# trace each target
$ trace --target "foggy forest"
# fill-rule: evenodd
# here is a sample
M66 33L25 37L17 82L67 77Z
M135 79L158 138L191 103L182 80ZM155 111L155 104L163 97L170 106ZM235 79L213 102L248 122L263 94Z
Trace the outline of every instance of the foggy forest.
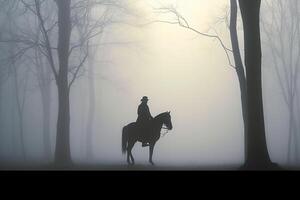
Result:
M101 0L0 0L0 169L76 169L117 170L273 170L300 169L300 83L299 79L300 57L300 4L298 0Z

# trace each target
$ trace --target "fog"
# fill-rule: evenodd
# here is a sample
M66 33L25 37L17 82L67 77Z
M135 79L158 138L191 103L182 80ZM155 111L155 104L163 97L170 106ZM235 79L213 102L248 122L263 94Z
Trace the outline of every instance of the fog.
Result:
M230 66L224 50L216 39L203 36L176 24L165 23L162 21L172 21L175 16L170 13L159 12L157 8L172 6L186 19L191 27L203 33L217 34L226 46L231 48L229 29L226 23L230 6L228 0L195 1L171 0L166 1L150 0L131 0L124 3L126 11L112 8L110 17L118 22L105 27L103 32L90 41L98 47L93 49L95 56L84 64L82 73L74 82L70 90L70 144L72 161L77 164L84 163L126 165L126 156L122 155L121 148L122 127L137 120L137 109L143 96L148 96L149 100L148 104L151 114L155 116L163 112L170 111L173 128L156 142L153 159L157 166L212 166L241 165L244 161L244 134L239 83L235 70ZM16 92L13 71L2 77L0 95L1 103L0 120L0 163L18 163L22 162L47 163L54 159L56 140L56 128L58 112L58 97L56 84L53 75L50 82L51 92L50 99L51 107L49 135L50 133L51 154L50 158L45 158L41 93L38 87L36 69L26 56L28 52L14 63L17 67L18 95ZM268 149L272 161L282 165L297 164L299 156L297 145L299 141L299 126L294 132L292 156L288 164L289 116L289 109L285 104L268 41L267 34L261 28L262 46L263 91L265 126ZM87 125L89 118L89 80L94 79L95 102L93 110L94 116L92 127L92 145L87 142ZM142 148L141 143L136 143L132 152L135 158L136 164L148 165L149 148ZM20 136L20 118L18 114L17 99L21 104L25 158L23 158ZM268 21L272 15L266 4L262 2L261 11L261 21ZM243 58L243 30L241 18L238 11L238 34ZM102 7L93 9L92 16L96 19L102 17ZM0 42L2 52L8 49L8 42ZM7 27L7 16L1 15L1 23ZM70 61L75 63L81 55L75 54ZM93 63L93 74L89 73L88 65ZM300 104L296 94L294 110ZM299 120L297 111L295 111L295 127ZM87 148L92 148L92 156L87 155ZM6 39L6 33L2 33L1 41ZM300 89L296 80L295 93ZM57 44L53 33L53 47ZM37 23L35 19L29 18L32 24ZM15 32L21 33L21 25ZM299 33L294 40L299 42ZM289 59L290 54L282 55ZM53 13L57 12L53 4ZM75 32L70 37L76 38ZM288 34L289 29L282 32ZM229 55L232 63L233 56ZM273 34L274 39L279 36ZM300 67L295 64L295 69ZM297 58L295 53L295 63ZM17 44L16 49L20 48Z

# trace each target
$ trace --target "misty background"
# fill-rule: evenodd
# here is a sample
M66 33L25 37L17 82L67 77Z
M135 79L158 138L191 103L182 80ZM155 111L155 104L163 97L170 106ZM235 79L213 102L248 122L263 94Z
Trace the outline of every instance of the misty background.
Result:
M114 1L123 6L97 5L90 10L93 19L109 19L100 34L91 39L90 53L70 91L70 140L72 160L76 163L125 164L127 158L121 154L121 131L123 127L137 119L137 110L141 97L145 95L150 99L148 103L151 114L155 116L166 111L171 111L173 129L158 141L154 153L154 161L159 165L197 166L202 165L239 165L244 162L243 125L239 86L235 71L228 64L228 60L218 41L198 34L174 24L160 22L156 20L172 21L175 17L170 13L159 12L157 8L173 6L189 22L190 26L204 33L217 34L227 47L231 48L228 24L229 0L198 1L186 0L131 0L127 1ZM14 67L5 63L10 51L21 48L19 42L9 40L11 35L29 35L38 24L34 16L22 11L22 4L19 4L11 17L4 13L10 10L3 6L0 16L1 31L0 38L1 63L0 100L0 163L18 163L22 162L47 163L53 159L55 147L57 117L58 113L57 92L53 76L47 76L49 107L49 132L50 154L44 151L45 135L42 99L39 73L52 74L46 66L41 73L31 59L34 54L28 50L14 62ZM299 29L300 17L293 11L292 0L281 1L262 1L261 16L263 89L265 124L268 148L272 161L283 165L299 163L299 150L297 146L299 142L299 85L297 78L299 63ZM148 160L148 148L143 148L139 142L132 150L138 164L146 164ZM47 2L43 9L49 19L54 19L56 10L54 3ZM238 30L241 51L243 57L243 32L239 12L238 14ZM69 59L76 64L81 55L78 51ZM71 38L76 39L80 38L79 33L72 33ZM92 143L88 142L87 131L91 132ZM40 62L47 65L44 57ZM51 39L56 44L54 33ZM24 149L20 138L23 137ZM276 51L285 53L279 55ZM94 95L90 96L93 89ZM230 58L233 63L232 54ZM294 80L296 84L292 87Z

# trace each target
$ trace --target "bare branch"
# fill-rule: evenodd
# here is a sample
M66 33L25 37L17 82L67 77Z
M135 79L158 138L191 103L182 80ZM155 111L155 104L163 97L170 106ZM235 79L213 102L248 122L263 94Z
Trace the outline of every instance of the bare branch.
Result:
M155 23L165 23L174 25L174 24L192 31L193 32L203 36L215 39L219 42L221 46L224 51L228 61L228 65L233 68L237 68L232 64L229 54L230 53L232 53L232 50L227 47L226 46L220 37L216 34L214 35L202 32L190 26L187 20L173 7L164 7L160 8L154 8L158 13L167 14L172 14L175 16L175 20L171 21L161 20L155 20L141 25L139 26L143 26Z
M41 28L41 30L44 40L46 44L46 48L48 56L47 57L51 68L54 75L56 79L58 78L58 74L55 68L52 52L50 43L48 33L45 27L45 23L42 17L40 10L40 2L37 0L35 0L35 4L37 16L39 20L39 24Z
M84 57L81 61L78 66L75 67L76 70L75 73L74 73L72 78L70 82L68 88L69 86L69 91L72 85L76 79L77 77L78 79L78 73L83 66L88 55L88 53L87 51Z

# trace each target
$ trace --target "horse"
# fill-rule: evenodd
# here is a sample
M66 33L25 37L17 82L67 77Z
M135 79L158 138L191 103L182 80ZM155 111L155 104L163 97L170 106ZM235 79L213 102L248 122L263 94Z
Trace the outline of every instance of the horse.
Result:
M149 137L144 141L149 143L149 161L153 166L154 164L152 158L154 147L156 143L159 139L161 134L160 132L163 127L164 124L166 127L165 129L172 130L173 126L172 125L170 112L165 112L156 116L151 120L150 120L148 128L149 128ZM137 141L142 142L143 142L143 136L139 131L139 130L136 125L136 121L123 127L122 132L122 153L125 154L127 150L127 163L130 165L134 165L134 159L131 151Z

